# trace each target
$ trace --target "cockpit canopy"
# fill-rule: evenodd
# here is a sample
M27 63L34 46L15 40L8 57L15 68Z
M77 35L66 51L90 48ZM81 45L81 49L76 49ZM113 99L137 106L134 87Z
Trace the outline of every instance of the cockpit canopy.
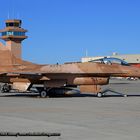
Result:
M129 64L123 60L122 60L118 58L109 57L111 58L104 57L106 58L97 59L89 61L90 62L100 63L107 64L118 64L122 65L129 66Z

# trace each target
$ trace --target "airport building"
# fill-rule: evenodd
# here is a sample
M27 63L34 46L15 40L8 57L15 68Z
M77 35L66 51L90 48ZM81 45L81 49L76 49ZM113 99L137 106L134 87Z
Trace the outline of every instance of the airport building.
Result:
M113 53L112 55L108 56L102 56L88 57L84 57L80 60L83 62L93 61L92 60L103 58L106 57L113 57L121 59L129 63L129 64L136 65L140 65L140 54L123 54Z

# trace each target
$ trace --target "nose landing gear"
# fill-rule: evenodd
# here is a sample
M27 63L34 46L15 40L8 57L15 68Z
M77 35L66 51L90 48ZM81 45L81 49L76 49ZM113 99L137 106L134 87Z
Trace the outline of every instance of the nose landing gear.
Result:
M127 97L127 95L113 90L114 89L107 88L109 89L106 89L102 91L97 93L97 97L100 98L107 94L107 92L111 92L119 95L125 97Z

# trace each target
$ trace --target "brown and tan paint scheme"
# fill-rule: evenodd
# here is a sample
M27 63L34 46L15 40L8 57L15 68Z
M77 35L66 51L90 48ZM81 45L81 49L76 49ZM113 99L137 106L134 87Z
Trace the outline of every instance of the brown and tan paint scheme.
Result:
M105 64L93 62L77 63L70 63L59 65L60 64L52 65L44 65L34 64L30 62L22 60L21 57L21 41L26 38L28 37L23 34L20 36L14 35L13 33L9 35L9 34L4 33L1 38L2 39L6 41L7 46L4 46L1 42L0 45L0 82L11 84L14 89L21 91L25 91L29 90L29 87L34 84L43 84L44 86L39 92L42 97L46 97L48 89L57 88L63 88L70 85L71 86L78 86L81 92L89 92L95 94L102 92L102 85L107 85L109 82L109 78L113 76L114 77L140 77L140 72L139 68L134 67L130 66L125 66L117 64ZM18 29L22 27L15 27L11 26L13 27L7 27L3 30L1 30L2 33L8 31L12 32L16 31L14 30L26 33L26 30L22 29ZM21 26L21 20L7 20L6 23L17 23ZM10 45L10 50L9 48Z

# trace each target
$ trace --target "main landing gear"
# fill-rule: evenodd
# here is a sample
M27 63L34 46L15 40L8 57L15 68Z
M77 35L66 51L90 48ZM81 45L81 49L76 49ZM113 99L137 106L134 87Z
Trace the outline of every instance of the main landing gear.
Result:
M40 90L40 96L41 98L45 98L48 97L48 94L46 90L42 90L41 92Z
M6 82L5 84L0 86L0 90L2 94L3 93L10 92L11 88L11 85L7 84Z
M47 89L43 88L41 88L38 90L40 94L41 99L42 98L49 98L49 91L53 88L45 88Z
M36 87L37 90L39 94L40 98L44 98L49 97L48 92L49 92L49 88L40 87Z

